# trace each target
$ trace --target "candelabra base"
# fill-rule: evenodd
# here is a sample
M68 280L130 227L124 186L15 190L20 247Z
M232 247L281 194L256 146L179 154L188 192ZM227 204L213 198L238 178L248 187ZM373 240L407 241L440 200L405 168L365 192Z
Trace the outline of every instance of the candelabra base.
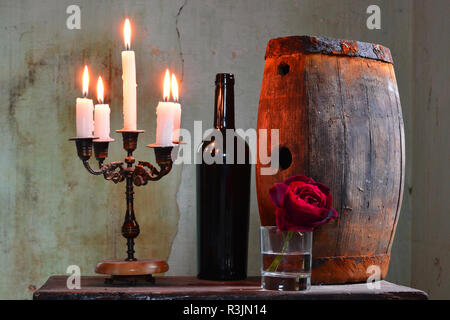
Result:
M169 268L167 263L165 260L157 259L146 259L131 261L122 260L118 259L111 259L109 260L103 260L98 262L95 268L95 272L101 274L112 275L111 280L124 280L129 281L138 278L146 278L152 279L150 275L154 274L167 272Z

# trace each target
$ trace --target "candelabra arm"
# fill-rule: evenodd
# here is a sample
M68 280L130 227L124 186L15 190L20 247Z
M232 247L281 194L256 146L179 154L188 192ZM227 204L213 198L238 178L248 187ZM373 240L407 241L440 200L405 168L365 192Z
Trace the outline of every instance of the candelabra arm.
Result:
M106 180L110 180L117 184L125 179L127 175L126 171L124 167L123 162L119 161L115 161L105 165L101 165L101 170L103 175Z
M172 163L170 163L168 164L160 165L161 168L158 179L157 180L161 179L162 177L166 175L171 171L172 167Z
M137 165L135 165L134 176L133 181L136 186L146 185L150 181L156 181L161 179L161 178L169 173L172 167L172 163L164 164L160 164L160 170L156 169L153 165L146 161L139 161Z
M87 171L92 174L95 175L100 175L104 173L102 169L98 170L94 170L90 165L88 161L89 160L83 160L83 164Z

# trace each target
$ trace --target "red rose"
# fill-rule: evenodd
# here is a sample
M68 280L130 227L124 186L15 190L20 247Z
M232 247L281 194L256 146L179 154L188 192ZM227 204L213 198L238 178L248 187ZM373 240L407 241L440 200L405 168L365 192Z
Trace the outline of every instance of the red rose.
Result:
M337 212L331 207L332 203L332 196L328 187L320 183L316 182L311 178L299 175L288 178L282 183L276 183L269 191L270 197L275 206L277 207L275 212L277 227L282 231L313 231L313 228L324 224L337 217Z

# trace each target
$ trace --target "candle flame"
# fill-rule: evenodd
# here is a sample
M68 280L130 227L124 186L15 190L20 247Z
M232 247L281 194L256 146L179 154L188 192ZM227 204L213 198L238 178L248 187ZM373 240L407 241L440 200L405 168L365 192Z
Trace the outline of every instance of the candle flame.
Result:
M100 105L101 103L102 105L104 98L104 89L103 82L101 76L99 76L97 86L97 99Z
M130 50L131 46L131 26L130 21L128 18L125 20L124 27L124 38L125 48L128 50Z
M86 64L83 72L82 83L83 90L82 93L83 93L83 97L86 97L88 95L89 81L89 74L87 65Z
M172 76L172 84L171 82L172 95L175 102L177 102L179 99L179 93L177 80L175 75L173 73Z
M164 78L163 95L164 101L169 101L170 95L170 85L171 87L170 80L170 74L169 69L166 69L165 77Z

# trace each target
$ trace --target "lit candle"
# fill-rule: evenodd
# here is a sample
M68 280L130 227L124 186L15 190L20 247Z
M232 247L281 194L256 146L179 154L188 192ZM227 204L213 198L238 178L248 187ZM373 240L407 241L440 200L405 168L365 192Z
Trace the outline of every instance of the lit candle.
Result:
M177 80L174 74L172 74L171 89L172 87L172 94L174 102L173 104L175 109L174 121L173 130L172 141L178 141L179 139L179 132L181 120L181 106L179 102L179 93Z
M129 19L126 19L124 25L124 41L126 50L122 52L122 63L123 73L122 77L123 83L123 102L124 130L137 130L137 113L136 90L137 85L136 81L135 53L131 50L131 28Z
M77 137L81 138L86 137L92 137L93 129L93 108L94 108L92 99L87 99L89 83L89 78L88 69L86 65L83 74L83 81L82 79L83 87L83 94L82 98L76 98L76 121Z
M110 109L108 104L103 104L104 100L104 89L102 80L101 75L98 80L97 87L97 96L98 104L95 105L94 118L94 136L99 138L99 140L110 140Z
M175 126L180 126L181 108L180 104L176 102L169 102L170 97L171 85L171 79L169 70L167 69L165 74L164 81L163 93L164 101L158 103L156 110L157 117L156 144L164 146L171 145L173 140ZM176 83L176 77L174 78L175 82L172 82L172 91L174 100L178 100L178 87ZM174 93L176 92L176 98Z

